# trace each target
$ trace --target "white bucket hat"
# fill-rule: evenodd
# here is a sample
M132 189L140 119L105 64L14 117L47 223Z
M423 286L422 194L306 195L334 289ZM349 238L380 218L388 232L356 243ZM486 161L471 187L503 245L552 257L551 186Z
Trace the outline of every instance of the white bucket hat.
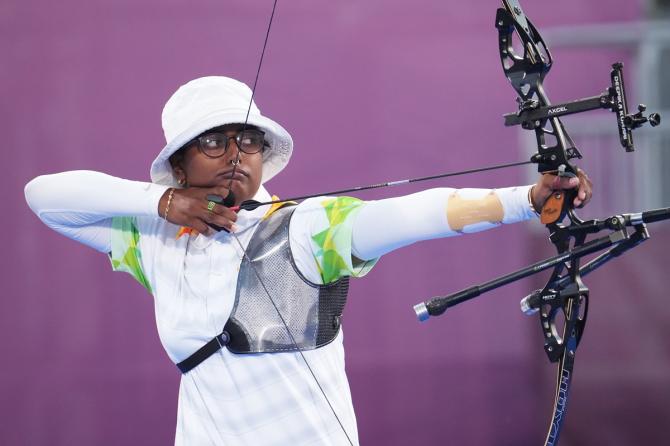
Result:
M279 124L261 114L255 103L251 101L252 91L247 85L234 79L220 76L211 76L195 79L181 86L167 101L162 114L162 125L167 143L152 163L150 172L152 183L178 187L177 180L174 176L169 157L191 140L209 129L228 124L244 124L249 106L251 102L247 123L261 129L269 146L263 153L262 183L266 182L278 173L288 164L293 148L291 135Z

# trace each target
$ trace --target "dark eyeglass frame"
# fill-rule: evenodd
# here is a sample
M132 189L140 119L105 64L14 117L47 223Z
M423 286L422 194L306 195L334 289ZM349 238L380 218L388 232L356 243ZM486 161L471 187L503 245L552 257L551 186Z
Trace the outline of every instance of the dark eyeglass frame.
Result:
M267 146L269 149L269 145L265 139L265 132L255 129L247 129L242 131L238 131L234 136L229 136L222 132L208 132L188 142L184 147L188 147L195 143L197 143L198 150L204 155L213 159L222 157L227 153L230 140L233 139L238 149L245 154L255 154L263 151ZM225 139L225 144L223 152L218 155L213 155L207 152L203 145L206 138L213 135ZM258 150L250 151L242 149L242 145L241 141L244 133L260 134L263 141Z

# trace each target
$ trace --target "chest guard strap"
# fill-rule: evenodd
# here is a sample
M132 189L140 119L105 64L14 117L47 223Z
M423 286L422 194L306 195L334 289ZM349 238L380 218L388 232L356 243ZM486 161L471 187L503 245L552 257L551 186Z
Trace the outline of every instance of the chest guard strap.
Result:
M328 285L312 284L298 271L289 246L289 226L294 207L284 206L259 223L247 249L247 255L242 260L239 273L234 307L223 331L186 359L176 365L183 374L188 372L225 346L233 353L251 353L297 351L295 344L302 350L316 349L329 343L339 334L342 313L345 305L350 278L344 277ZM256 271L260 274L276 305L274 306L257 276ZM281 318L285 321L295 341L291 339Z

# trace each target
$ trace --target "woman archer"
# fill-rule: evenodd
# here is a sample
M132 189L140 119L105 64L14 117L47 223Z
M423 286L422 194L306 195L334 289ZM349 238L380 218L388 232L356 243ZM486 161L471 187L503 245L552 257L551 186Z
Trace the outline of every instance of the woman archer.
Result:
M358 444L356 421L345 371L340 318L346 299L349 277L363 277L382 255L415 242L493 228L499 225L533 219L553 190L577 188L574 206L584 206L591 198L591 183L583 172L570 179L543 174L534 185L491 190L436 188L405 196L366 202L349 197L316 197L297 204L248 206L250 200L263 203L273 199L262 185L286 167L293 149L292 137L282 126L260 113L247 86L228 77L198 78L180 87L164 106L162 120L166 144L151 165L151 183L126 180L91 171L74 171L36 177L24 189L29 206L47 226L110 256L114 270L130 272L154 296L157 330L168 356L182 371L175 445L325 445Z

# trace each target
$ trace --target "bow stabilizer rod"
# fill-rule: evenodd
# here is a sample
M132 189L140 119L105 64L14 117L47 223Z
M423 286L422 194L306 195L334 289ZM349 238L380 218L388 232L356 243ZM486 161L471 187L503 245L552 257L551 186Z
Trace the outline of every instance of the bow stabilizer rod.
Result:
M420 303L414 306L414 310L419 321L426 321L429 317L441 315L449 308L503 286L573 260L583 257L627 240L629 236L624 230L620 229L605 236L598 238L567 251L540 261L514 272L446 296L434 297L425 302Z

